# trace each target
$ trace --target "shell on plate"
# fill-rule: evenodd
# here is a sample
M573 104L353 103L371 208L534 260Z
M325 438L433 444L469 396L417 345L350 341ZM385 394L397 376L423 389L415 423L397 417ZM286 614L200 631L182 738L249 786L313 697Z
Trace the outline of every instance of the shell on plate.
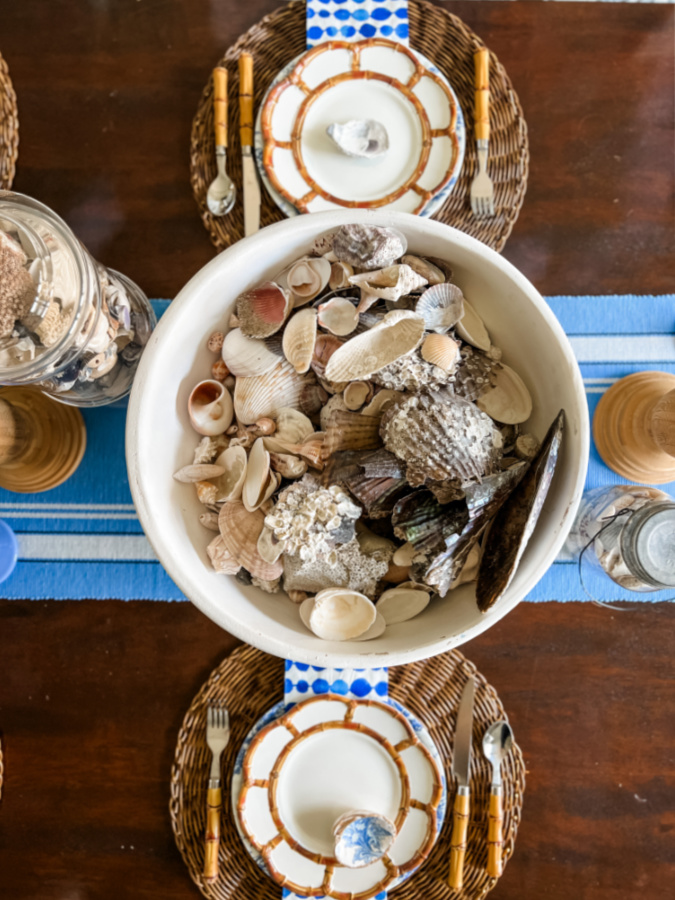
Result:
M349 382L342 395L345 405L349 410L354 411L358 410L373 396L373 387L370 383L361 381Z
M401 258L401 263L409 266L418 274L430 285L440 284L446 281L445 273L436 265L428 259L412 255L406 255Z
M389 137L386 129L383 124L373 119L353 119L343 123L332 123L326 128L326 132L331 139L345 155L357 158L373 159L385 154L389 147Z
M331 263L323 257L311 257L307 256L300 259L291 265L286 274L286 281L292 296L293 303L296 307L304 305L318 296L328 283L331 273Z
M352 275L349 280L351 284L358 286L361 291L361 301L358 307L359 312L365 311L374 303L380 299L395 301L426 284L426 280L407 265L397 264L374 271L368 271Z
M317 335L317 312L313 309L301 309L290 317L283 334L283 351L286 358L300 375L308 372L313 356Z
M458 477L463 482L478 479L494 470L501 454L502 436L490 418L473 404L457 397L445 390L406 395L386 410L382 416L380 432L386 448L406 463L406 476L411 486L420 486L428 480L439 481Z
M229 331L225 336L221 350L222 360L232 374L236 376L250 377L263 374L271 370L279 361L279 356L270 350L264 341L249 337L242 332L240 328L236 328Z
M388 852L397 836L397 826L383 814L365 810L352 810L340 816L333 825L333 834L335 839L334 856L340 864L348 868L359 868L373 864Z
M319 334L316 340L313 357L311 363L311 367L317 376L321 377L325 376L326 367L331 357L345 342L335 335L329 334Z
M370 599L360 592L343 588L324 589L316 594L309 618L310 629L320 638L331 641L342 641L354 639L364 634L376 621L376 608Z
M236 313L241 330L245 335L255 338L264 338L276 333L281 328L288 317L292 308L291 294L275 282L267 281L240 294L236 301Z
M331 264L331 272L329 280L329 286L332 291L341 290L346 288L350 285L349 279L354 273L354 268L348 263L339 260Z
M222 383L214 380L205 380L196 385L188 398L188 414L193 428L200 434L207 436L216 436L224 433L231 424L234 414L232 397Z
M234 407L238 420L245 425L253 424L262 417L275 418L279 409L286 407L298 408L309 416L319 411L327 396L325 392L317 383L313 374L299 375L287 360L281 359L273 369L262 375L237 379L234 394Z
M486 352L490 350L491 346L491 338L481 318L473 306L464 297L464 309L463 314L456 324L456 333L461 339L480 350Z
M396 229L358 224L340 226L333 236L332 250L337 260L345 262L355 267L371 270L382 268L389 265L406 253L407 241L404 235Z
M318 323L321 327L338 336L344 336L352 333L356 328L359 322L359 316L356 306L348 297L335 297L318 306Z
M330 356L325 373L329 381L345 381L366 380L379 370L416 348L422 339L425 327L423 317L406 310L395 310L386 314L381 323L347 341Z
M441 334L445 333L460 320L464 312L464 298L460 289L455 285L443 282L430 287L422 293L415 307L415 311L424 317L426 329Z
M452 373L456 368L460 358L460 348L459 344L446 334L432 333L426 337L421 347L420 352L424 360L448 373Z
M376 605L377 610L383 617L387 625L399 624L413 618L423 611L429 603L430 597L429 591L422 586L415 587L400 586L387 590L380 597Z
M199 481L206 481L217 477L225 473L224 467L214 464L205 464L196 464L185 466L173 474L174 479L182 483L195 483Z
M479 408L496 421L506 424L518 424L524 422L530 417L533 405L530 393L520 376L508 366L502 363L496 371L494 385L479 396L476 402Z
M273 581L283 574L283 566L281 562L269 563L260 556L257 546L260 534L264 526L265 514L259 509L250 513L239 500L225 503L219 514L219 527L225 546L231 557L248 571L252 576L267 581Z

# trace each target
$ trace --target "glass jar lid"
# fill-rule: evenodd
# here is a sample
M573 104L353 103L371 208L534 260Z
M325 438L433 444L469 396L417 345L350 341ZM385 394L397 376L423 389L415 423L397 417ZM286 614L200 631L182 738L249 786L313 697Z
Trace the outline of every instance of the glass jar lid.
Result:
M675 587L675 502L659 502L646 504L631 517L622 536L622 548L627 565L634 570L636 576L656 587Z

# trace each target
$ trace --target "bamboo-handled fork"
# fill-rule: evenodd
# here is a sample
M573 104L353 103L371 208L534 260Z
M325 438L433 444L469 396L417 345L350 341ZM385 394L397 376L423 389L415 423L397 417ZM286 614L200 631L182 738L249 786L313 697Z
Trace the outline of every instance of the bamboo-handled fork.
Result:
M474 123L479 169L471 184L470 193L471 206L474 216L479 217L494 216L494 189L492 181L487 173L487 164L489 145L490 128L489 117L489 51L484 48L474 52L475 78L475 110Z
M218 876L218 857L221 829L220 825L222 801L221 768L220 764L221 756L229 741L229 713L224 707L209 707L207 714L206 743L212 754L212 759L207 794L207 817L205 839L205 852L203 873L205 882L212 883L216 881Z

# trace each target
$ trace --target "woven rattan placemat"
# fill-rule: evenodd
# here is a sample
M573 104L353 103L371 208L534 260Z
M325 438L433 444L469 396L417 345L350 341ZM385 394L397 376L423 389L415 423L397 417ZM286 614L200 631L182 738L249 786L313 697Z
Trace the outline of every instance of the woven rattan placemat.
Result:
M494 54L490 53L491 126L489 172L495 184L495 217L476 219L471 213L468 188L478 166L473 129L474 77L473 51L483 43L459 18L422 0L409 0L410 45L435 63L449 79L460 101L467 123L467 150L460 178L444 205L434 218L474 236L498 251L502 249L512 229L523 202L527 181L529 158L527 130L518 98L504 69ZM241 192L241 169L238 101L239 81L237 61L242 51L252 53L254 60L254 102L256 111L268 87L282 67L305 50L305 2L291 2L264 18L230 47L219 64L228 68L229 131L228 172ZM192 128L191 147L191 182L203 221L216 247L223 249L243 237L243 208L240 195L232 212L224 217L212 217L206 206L206 191L216 174L213 131L212 86L210 79L202 95ZM283 215L263 189L261 227L282 219Z
M205 897L221 900L272 900L282 893L259 869L242 846L230 812L228 791L236 754L250 728L267 709L283 698L284 662L248 646L237 649L214 670L191 704L180 729L171 776L170 814L176 841L191 876ZM490 769L479 750L483 734L488 725L507 716L495 691L460 652L452 651L435 658L390 670L390 694L424 722L443 759L450 788L448 817L433 853L417 874L394 891L397 900L442 900L461 897L470 900L482 899L498 881L486 874L487 852L486 846ZM454 726L462 688L469 673L476 676L474 716L474 750L471 771L471 812L463 891L456 892L447 887L453 792L450 773ZM222 821L219 881L206 886L201 875L204 853L205 805L210 756L204 741L207 705L224 703L230 712L231 738L223 757L224 810ZM525 770L521 751L516 745L503 765L505 860L511 856L521 815L525 782Z
M16 97L5 61L0 54L0 188L9 190L13 181L18 151L18 114Z

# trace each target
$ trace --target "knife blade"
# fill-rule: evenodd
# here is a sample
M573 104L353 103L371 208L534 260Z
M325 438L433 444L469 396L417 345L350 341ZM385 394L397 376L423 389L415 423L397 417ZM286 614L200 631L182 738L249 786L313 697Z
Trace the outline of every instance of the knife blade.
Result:
M239 72L240 80L239 95L240 117L240 138L242 153L243 190L244 210L244 227L245 237L259 231L260 217L261 194L252 151L253 137L253 57L247 53L242 53L239 59Z
M453 808L453 826L451 840L451 848L449 886L454 889L461 889L463 885L463 870L467 844L467 838L470 807L470 772L472 745L473 711L475 688L475 680L471 675L465 684L460 701L457 717L453 747L452 773L456 781L457 787Z

